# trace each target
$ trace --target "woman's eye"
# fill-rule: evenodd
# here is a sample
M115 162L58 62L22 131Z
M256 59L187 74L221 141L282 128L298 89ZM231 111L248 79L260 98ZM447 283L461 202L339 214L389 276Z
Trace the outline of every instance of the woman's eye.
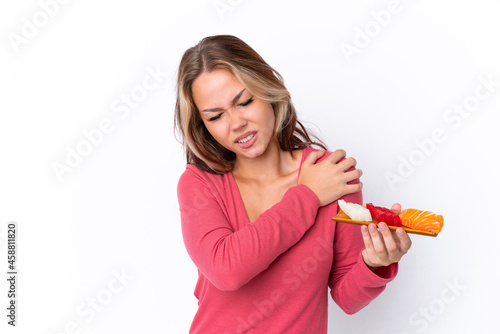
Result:
M253 97L248 100L240 104L242 106L246 106L252 102L253 101Z
M213 117L209 119L209 121L213 121L219 119L222 114L223 113L219 114L218 115Z

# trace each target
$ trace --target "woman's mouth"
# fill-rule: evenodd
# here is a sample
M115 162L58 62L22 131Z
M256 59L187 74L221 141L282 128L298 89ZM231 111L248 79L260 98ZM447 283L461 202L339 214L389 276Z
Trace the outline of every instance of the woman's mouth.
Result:
M255 133L251 134L244 138L236 142L240 143L244 143L250 140L255 134L253 134Z
M253 145L253 144L256 140L257 136L257 133L255 132L250 134L245 137L238 140L235 142L242 148L247 148Z

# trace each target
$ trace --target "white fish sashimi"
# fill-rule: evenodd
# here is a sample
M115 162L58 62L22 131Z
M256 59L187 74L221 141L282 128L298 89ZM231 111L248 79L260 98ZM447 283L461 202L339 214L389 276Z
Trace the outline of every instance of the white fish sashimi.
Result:
M374 220L372 218L369 210L358 204L354 203L348 203L343 200L338 200L338 203L343 212L347 214L352 220L363 221L370 221Z

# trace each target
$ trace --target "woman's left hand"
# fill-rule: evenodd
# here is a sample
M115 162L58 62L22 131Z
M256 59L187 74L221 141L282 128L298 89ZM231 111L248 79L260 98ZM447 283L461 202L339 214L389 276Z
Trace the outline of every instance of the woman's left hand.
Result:
M373 270L379 267L384 267L399 261L403 255L407 253L412 243L410 238L403 228L399 228L395 231L391 231L385 222L379 222L377 231L377 225L373 223L367 226L361 226L362 235L364 240L365 248L362 253L363 258L368 267ZM391 210L401 211L401 206L397 203L392 206Z

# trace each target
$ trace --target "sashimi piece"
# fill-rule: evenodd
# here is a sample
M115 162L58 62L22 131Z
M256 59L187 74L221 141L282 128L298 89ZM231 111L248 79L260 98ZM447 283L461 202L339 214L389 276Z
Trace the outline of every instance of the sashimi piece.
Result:
M398 214L384 207L375 206L371 203L367 203L366 206L373 218L380 222L384 222L388 225L390 226L401 227L402 223Z
M441 232L443 225L443 216L427 211L419 210L410 208L400 211L399 216L403 225L413 229L437 233Z
M342 211L347 215L353 220L362 221L372 221L372 218L369 210L358 204L354 203L348 203L343 200L338 200L338 203Z

